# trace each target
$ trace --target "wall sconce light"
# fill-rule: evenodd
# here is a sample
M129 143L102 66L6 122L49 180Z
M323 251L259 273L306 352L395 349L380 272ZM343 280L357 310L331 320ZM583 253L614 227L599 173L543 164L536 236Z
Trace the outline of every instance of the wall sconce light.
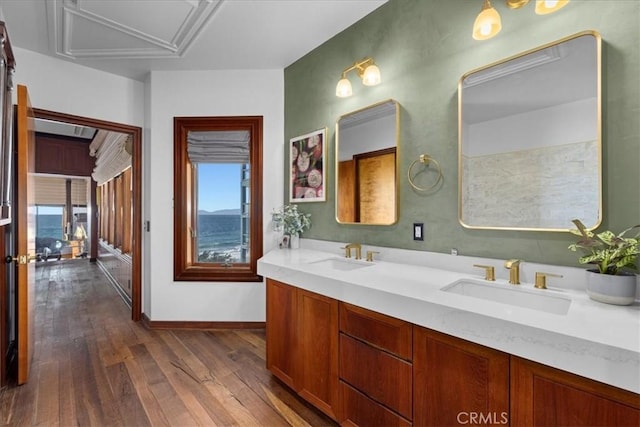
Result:
M499 33L502 27L500 15L491 5L490 0L484 0L483 6L474 23L472 37L477 40L486 40L493 37ZM542 15L553 13L565 6L571 0L536 0L535 14ZM528 4L530 0L506 0L507 7L511 9L518 9Z
M356 70L364 85L369 86L374 86L381 83L381 76L379 68L375 64L372 58L368 57L355 63L343 70L341 77L336 87L336 96L343 98L348 97L352 95L352 87L350 82L347 77L347 74L351 71Z

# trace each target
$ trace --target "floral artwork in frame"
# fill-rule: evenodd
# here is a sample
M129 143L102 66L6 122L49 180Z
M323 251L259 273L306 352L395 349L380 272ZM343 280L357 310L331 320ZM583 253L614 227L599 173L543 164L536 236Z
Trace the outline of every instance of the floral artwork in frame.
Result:
M326 200L325 195L326 173L324 165L324 148L326 145L326 128L323 128L301 136L290 139L289 150L290 148L290 177L289 194L290 202L323 202Z

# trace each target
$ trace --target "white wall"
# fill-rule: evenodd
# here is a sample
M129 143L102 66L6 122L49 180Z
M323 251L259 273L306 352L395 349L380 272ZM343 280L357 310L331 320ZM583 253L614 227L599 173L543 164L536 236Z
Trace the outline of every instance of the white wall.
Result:
M23 49L14 47L13 49L16 60L16 69L14 83L27 86L32 106L36 108L124 124L142 127L144 122L144 86L141 82L68 62Z
M384 116L341 130L339 137L339 161L351 160L354 154L359 154L396 146L396 114Z
M558 145L597 140L597 98L588 98L582 100L547 108L509 116L494 120L473 124L465 128L463 147L465 154L472 157Z
M148 251L144 264L149 266L144 285L145 293L144 300L150 302L143 310L151 320L164 321L265 321L265 295L263 283L193 282L173 282L173 116L236 116L263 115L263 195L264 251L271 249L275 240L269 229L272 210L282 204L284 145L284 70L220 71L152 72L147 83L148 107L145 134L150 136L145 142L150 161L145 163L145 176L149 179L146 185L145 206L149 206L144 218L151 221L151 232L146 234Z

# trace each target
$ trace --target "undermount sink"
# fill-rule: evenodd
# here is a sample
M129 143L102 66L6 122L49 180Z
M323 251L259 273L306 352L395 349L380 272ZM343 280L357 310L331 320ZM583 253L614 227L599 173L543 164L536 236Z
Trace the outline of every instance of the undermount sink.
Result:
M475 281L467 279L462 279L444 287L440 290L447 292L496 302L545 312L554 314L567 315L571 303L571 299L556 295L551 295L542 290L528 289L521 288L517 285L508 285L497 283L487 283Z
M323 266L343 271L348 271L363 268L370 267L373 263L367 263L364 261L353 260L348 258L330 258L317 261L309 263L311 264Z

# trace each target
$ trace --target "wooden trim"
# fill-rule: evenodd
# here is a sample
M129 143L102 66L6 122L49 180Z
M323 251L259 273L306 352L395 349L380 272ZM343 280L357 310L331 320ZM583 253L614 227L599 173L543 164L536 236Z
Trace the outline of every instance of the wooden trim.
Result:
M264 329L267 323L263 322L222 322L200 321L153 321L148 318L146 314L143 314L143 321L149 329L182 329L203 330L226 329L230 330L235 329Z
M7 314L7 306L8 302L6 297L7 295L7 269L4 259L0 261L0 388L6 384L7 374L7 362L6 358L7 354L7 349L8 341L6 324ZM0 253L3 257L6 253L6 231L5 227L0 227Z
M262 255L263 244L262 197L262 152L263 116L239 116L235 117L174 117L174 271L174 281L256 282L262 282L262 278L257 272L257 261ZM192 177L191 164L187 155L187 135L189 131L211 131L214 130L247 130L250 134L250 187L251 198L250 207L251 225L250 232L251 258L247 264L238 264L228 268L220 264L209 264L198 263L193 252L190 229L194 219L192 191Z
M111 131L130 134L132 139L132 190L133 216L132 239L132 308L131 317L134 322L142 319L142 302L141 298L142 288L142 176L142 128L134 126L51 111L34 108L34 116L38 118L98 128Z

